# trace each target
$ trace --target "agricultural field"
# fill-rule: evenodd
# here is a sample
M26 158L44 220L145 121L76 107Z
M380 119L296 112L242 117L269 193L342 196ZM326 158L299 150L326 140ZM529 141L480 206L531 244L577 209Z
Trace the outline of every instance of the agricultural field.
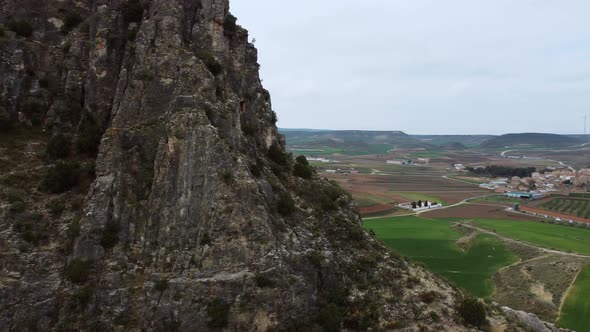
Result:
M590 199L590 193L570 193L569 195L570 197L581 198L585 198Z
M500 268L514 263L518 259L496 237L489 235L479 235L470 240L470 245L464 250L455 244L464 236L458 232L452 229L450 221L424 219L415 217L399 217L395 218L369 220L364 223L365 228L373 230L380 241L401 255L407 256L412 260L424 263L429 269L455 283L472 294L481 297L488 297L493 293L494 287L491 277Z
M590 219L590 199L574 198L554 198L543 204L540 207L544 209L562 214L575 216L582 218Z
M494 231L501 235L542 247L550 249L554 249L590 255L590 230L578 228L571 226L559 225L537 222L527 222L506 220L482 219L478 219L474 221L477 226Z
M447 218L470 219L484 218L485 219L504 219L511 220L534 221L538 221L538 218L522 214L516 214L506 210L506 206L496 204L484 203L478 204L474 203L470 203L447 209L440 209L426 212L421 216L431 218Z
M577 282L578 287L568 292L569 287L583 268L590 265L590 257L547 252L539 247L513 241L506 241L496 235L483 233L469 225L476 225L483 228L500 225L498 233L505 236L509 234L514 238L523 241L520 232L509 233L504 229L527 229L530 237L533 244L554 245L563 250L573 248L566 243L574 236L577 245L578 252L588 252L590 245L586 235L590 236L590 231L562 225L551 225L538 222L517 221L513 220L475 219L462 220L453 218L431 219L411 216L364 220L364 227L374 232L378 240L398 254L406 256L412 261L421 263L435 273L447 279L475 296L487 298L513 308L534 313L546 321L554 321L558 319L562 302L567 298L563 307L564 313L559 322L561 326L585 331L580 324L571 324L585 314L590 317L587 304L578 304L579 299L590 297L590 289L587 274L581 274Z
M590 332L590 301L588 301L588 294L590 294L590 267L587 267L581 271L567 296L558 322L560 326L564 326L579 332Z
M471 203L493 204L497 204L509 207L509 206L513 206L515 204L523 204L529 202L530 200L521 199L517 198L512 198L502 195L492 195L494 196L490 196L478 198L468 201Z

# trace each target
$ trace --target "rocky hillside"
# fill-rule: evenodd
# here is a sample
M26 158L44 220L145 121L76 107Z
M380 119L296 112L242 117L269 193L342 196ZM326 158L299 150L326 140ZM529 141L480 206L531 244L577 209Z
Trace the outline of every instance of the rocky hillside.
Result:
M443 281L389 253L360 227L360 219L349 196L335 185L317 176L302 157L294 161L284 151L284 140L277 132L269 94L261 85L256 49L248 41L248 32L236 24L227 0L103 0L81 1L59 0L6 0L1 2L0 162L0 331L192 331L363 330L454 331L471 330L467 322L476 322L468 306L459 307L462 295ZM514 325L501 318L504 326Z

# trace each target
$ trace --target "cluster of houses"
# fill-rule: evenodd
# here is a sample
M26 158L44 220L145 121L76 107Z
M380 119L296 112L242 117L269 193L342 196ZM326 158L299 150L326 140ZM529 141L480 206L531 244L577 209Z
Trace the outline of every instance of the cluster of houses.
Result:
M325 158L321 157L307 157L305 158L309 161L314 161L324 163L337 163L338 161Z
M575 172L568 169L560 169L556 170L547 170L543 173L538 172L532 173L532 176L523 178L517 176L509 178L495 178L479 185L479 187L502 193L509 192L515 192L520 193L525 192L529 193L544 194L557 191L575 191L580 190L585 191L590 189L590 169L585 169Z
M360 172L359 171L353 168L338 168L336 169L329 169L319 170L323 172L323 173L330 174L337 174L346 175L353 174L357 174Z
M398 205L401 208L414 211L414 212L419 211L430 209L434 209L442 207L442 204L436 202L424 201L419 200L418 202L403 203Z

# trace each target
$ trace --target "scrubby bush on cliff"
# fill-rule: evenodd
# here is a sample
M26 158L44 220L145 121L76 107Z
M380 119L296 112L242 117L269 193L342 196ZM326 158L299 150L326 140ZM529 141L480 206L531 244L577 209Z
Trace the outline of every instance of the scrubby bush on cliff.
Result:
M224 21L224 34L227 36L233 36L237 31L237 18L230 13L229 12Z
M207 311L208 319L207 323L208 327L213 328L222 328L227 327L230 308L230 305L226 303L220 299L215 299L207 305Z
M64 32L69 32L76 28L78 26L79 26L83 19L78 13L74 12L69 12L66 16L64 20L64 24L62 28L63 33Z
M128 24L131 23L137 23L141 21L143 14L144 9L140 1L141 0L130 0L122 5L122 13L124 21Z
M197 50L195 54L199 59L203 61L203 62L211 73L215 76L220 75L223 71L223 67L215 57L210 51L203 49L199 49L201 50Z
M288 166L289 164L289 154L283 151L283 149L275 142L269 147L268 156L273 162L274 162L282 166Z
M281 215L286 216L291 215L295 210L295 203L294 201L288 193L281 193L277 202L277 210Z
M468 297L463 300L460 305L458 309L459 313L466 323L470 324L476 327L482 327L486 322L486 313L484 305L476 298Z
M66 275L66 278L70 281L74 283L79 284L86 282L90 277L92 272L93 264L91 261L84 261L80 259L75 259L68 264L65 271Z
M107 223L102 231L101 235L100 244L104 249L110 249L114 247L118 243L119 239L119 225L113 221Z
M164 279L162 279L157 281L156 281L154 285L154 291L161 293L162 293L168 289L169 288L169 284L168 280Z
M88 154L92 155L97 154L100 143L101 136L100 129L98 125L95 120L91 117L87 116L82 121L80 125L78 138L77 145L77 149L79 153Z
M309 164L305 156L298 156L295 161L296 161L295 166L294 164L293 174L298 177L300 177L306 179L311 179L311 178L313 174L313 169Z
M75 187L78 182L81 170L81 165L77 162L68 162L60 161L53 166L51 166L41 184L41 189L47 192L57 194L65 192Z
M8 28L16 33L20 36L25 37L29 37L31 36L33 32L33 28L30 23L27 22L23 20L13 20L8 23Z
M70 152L71 143L70 139L66 136L62 134L58 134L51 138L49 142L46 150L46 154L48 158L53 159L60 159L64 158L68 156Z
M53 218L57 218L61 216L63 213L65 209L65 201L61 199L55 199L46 204L47 209L48 209L50 214Z

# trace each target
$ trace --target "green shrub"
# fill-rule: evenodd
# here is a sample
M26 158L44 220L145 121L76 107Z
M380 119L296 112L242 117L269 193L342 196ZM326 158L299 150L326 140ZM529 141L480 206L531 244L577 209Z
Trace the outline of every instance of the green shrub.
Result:
M95 155L98 151L100 143L101 138L101 134L100 127L92 117L86 115L81 122L79 130L79 134L77 144L77 149L79 153L86 154Z
M37 126L42 124L45 114L46 108L42 101L33 98L29 98L22 103L21 109L22 113L26 115L29 120L31 120L32 124Z
M23 213L19 215L15 218L16 220L13 225L13 229L20 234L23 240L32 244L37 245L41 242L40 241L48 239L47 226L43 221L43 214L36 212L34 213Z
M215 299L207 305L207 311L208 319L207 324L209 328L223 328L227 326L228 322L229 315L230 309L230 305L220 299Z
M308 258L314 267L319 268L317 269L321 268L322 264L325 260L325 259L324 255L320 252L316 251L314 251L308 255Z
M200 244L201 246L210 245L212 241L208 233L204 233L200 241Z
M67 32L69 32L76 28L83 20L83 19L78 13L74 12L69 12L66 16L64 20L64 24L62 28L62 31Z
M267 277L263 275L259 274L258 273L255 277L255 282L258 288L270 288L275 286L275 285L274 281Z
M24 196L23 198L24 192L19 190L13 189L8 189L5 195L8 202L8 203L23 202L24 202Z
M285 152L283 150L275 141L269 148L268 155L269 158L273 161L279 165L284 166L288 165L289 163L289 155Z
M429 304L433 302L433 301L437 299L438 295L436 292L432 291L427 291L429 292L424 292L420 294L420 297L421 301L427 304Z
M245 135L248 136L253 136L256 134L256 130L252 124L248 123L244 123L242 126L242 130Z
M288 216L292 214L295 210L295 202L288 193L283 192L279 196L279 198L277 202L277 210L280 214L284 216Z
M14 214L16 214L24 212L26 209L26 205L24 201L14 201L10 206L9 211Z
M337 305L333 303L331 303L326 306L320 309L318 317L318 322L322 327L324 332L335 332L340 331L340 327L343 317L343 312L341 308Z
M4 28L0 27L0 38L5 37L5 33Z
M86 308L90 301L94 292L92 288L90 287L83 287L75 293L73 294L72 299L77 306L82 309Z
M476 327L482 327L486 322L486 313L484 305L476 298L469 297L464 299L461 303L458 309L459 313L466 323L470 324Z
M225 170L221 175L221 177L223 181L226 185L230 185L233 183L234 179L233 174L230 170Z
M62 134L59 134L52 137L49 142L46 149L46 155L51 159L60 159L65 158L69 155L71 146L71 140L66 136Z
M53 218L57 218L60 217L65 209L65 203L63 200L59 199L55 199L51 201L45 206L49 209L50 214Z
M114 247L118 243L119 239L119 225L112 221L111 221L106 224L101 233L100 245L106 249L110 249Z
M14 20L10 22L9 21L8 26L9 30L13 31L19 35L23 37L30 37L33 33L33 28L29 22L22 20Z
M295 161L297 161L296 162L293 169L293 174L298 177L300 177L304 179L311 179L313 174L313 169L309 164L309 163L305 157L306 156L298 156Z
M162 293L168 289L169 288L169 284L168 280L164 279L162 279L157 281L156 280L154 287L154 291L161 293Z
M84 202L84 198L80 197L75 197L77 198L72 199L70 203L70 205L72 212L76 212L82 209Z
M80 164L77 162L70 162L58 161L54 166L50 167L46 175L41 184L41 189L47 192L57 194L65 192L75 187L78 182L80 174Z
M278 117L276 112L274 111L272 111L271 116L271 121L273 125L277 125L276 124L278 121Z
M195 54L199 59L203 61L203 62L211 73L215 76L220 75L223 71L223 67L219 61L216 58L210 51L203 49L199 49L201 50L197 50Z
M130 0L122 5L122 12L123 18L126 24L133 23L137 23L141 21L143 14L144 9L140 1L141 0Z
M227 36L233 36L237 31L237 18L230 13L229 12L224 21L224 34Z
M256 164L252 164L251 166L250 164L250 171L253 176L258 178L259 177L262 175L262 168L260 165Z
M349 237L352 242L358 243L364 241L365 237L365 232L361 227L353 226L349 233Z
M66 278L73 283L77 284L81 284L85 282L89 279L92 274L93 266L93 262L87 260L75 259L70 262L66 267L65 274L66 272Z
M40 78L39 83L38 81L40 87L44 89L48 89L50 84L50 81L48 77L45 77L41 79Z

